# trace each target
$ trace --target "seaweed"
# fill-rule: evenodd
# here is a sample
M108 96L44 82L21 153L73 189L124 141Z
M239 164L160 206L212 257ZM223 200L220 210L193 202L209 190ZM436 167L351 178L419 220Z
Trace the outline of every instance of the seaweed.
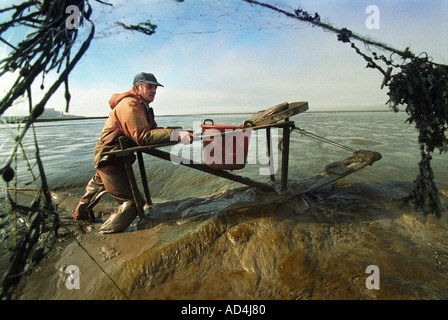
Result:
M415 54L408 47L404 50L399 50L388 45L357 34L346 28L337 28L326 22L322 22L320 17L317 13L313 15L300 8L293 12L289 12L272 5L253 0L243 0L252 5L258 5L282 14L287 17L305 22L331 32L336 33L338 41L350 44L352 49L367 62L366 68L376 69L385 76L381 88L388 87L388 93L389 99L386 103L393 111L398 112L401 105L405 105L405 110L408 115L407 123L414 124L419 133L418 142L422 160L418 163L419 172L414 182L414 186L407 200L414 203L417 210L440 217L441 213L441 206L437 188L431 166L431 154L437 149L441 153L448 152L448 140L446 133L448 126L448 65L434 63L427 53ZM361 50L354 41L361 42L366 50ZM385 54L379 54L370 48L381 50Z
M9 54L0 61L0 76L7 74L16 74L16 79L0 101L0 116L4 112L23 96L27 96L30 115L19 129L9 156L0 168L1 175L6 184L6 208L10 213L1 217L2 229L9 227L13 233L3 232L0 240L10 251L10 265L3 277L0 298L11 299L23 275L30 271L50 250L56 239L60 221L56 208L52 202L40 154L33 123L43 112L46 104L60 86L65 85L66 111L68 111L70 99L68 76L89 47L95 32L94 24L89 20L92 10L88 2L84 0L37 1L31 0L0 9L0 13L10 16L0 24L0 40L10 48ZM39 174L37 179L40 184L35 191L34 200L28 205L21 205L17 199L16 182L11 189L10 184L16 176L16 172L13 168L19 151L22 147L22 139L31 127L33 129L35 152L34 156ZM89 23L90 31L76 52L74 44L78 42L78 28L66 28L66 8L71 5L77 6L80 13L80 24ZM51 85L37 104L33 103L31 86L42 75L41 89L44 90L45 75L55 71L59 76ZM14 45L2 38L6 32L16 28L27 28L28 32L21 41ZM13 195L9 194L11 190L15 191Z

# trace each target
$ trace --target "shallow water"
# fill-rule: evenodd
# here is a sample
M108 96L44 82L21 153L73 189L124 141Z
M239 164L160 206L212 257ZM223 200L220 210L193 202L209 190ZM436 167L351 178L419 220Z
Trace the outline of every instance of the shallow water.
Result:
M432 165L441 196L443 210L442 219L424 218L396 200L408 194L418 171L419 153L416 130L405 122L405 113L369 112L365 113L305 113L292 118L298 127L353 148L380 152L383 158L365 169L344 178L341 182L286 201L280 201L267 194L238 184L145 155L146 166L152 197L156 204L147 212L148 222L142 223L137 219L124 233L103 236L97 232L102 222L115 207L113 202L102 201L95 209L100 216L87 232L77 232L77 239L84 245L83 250L74 242L63 241L24 284L22 299L124 299L108 276L90 261L93 256L131 299L446 299L448 278L447 217L448 200L447 155L434 155ZM81 120L35 124L47 177L51 188L58 191L54 196L64 220L68 222L86 183L94 173L92 157L104 120ZM352 153L292 132L291 138L290 179L299 180L321 172L325 165L347 158ZM212 118L216 124L239 125L248 115L205 115L157 118L160 126L198 127L204 118ZM253 163L234 173L267 182L270 177L260 174L260 167L265 167L263 134L251 135L249 152ZM81 291L65 290L66 265L77 265L81 271ZM381 290L366 289L366 268L374 264L381 269ZM14 126L2 125L1 136L8 139L1 149L1 161L5 158L16 131ZM18 159L19 185L24 186L31 180L22 159ZM33 142L29 134L24 144L26 152L33 153ZM193 157L200 146L197 141L189 151ZM276 140L280 132L273 132ZM211 199L204 196L215 194Z
M250 188L240 188L225 192L210 199L193 197L154 205L150 210L148 219L122 233L107 235L97 233L100 223L91 224L90 231L75 231L82 248L76 243L62 240L31 277L24 282L20 294L21 299L168 299L233 300L361 299L448 299L448 260L446 209L443 220L430 217L424 219L402 207L399 203L377 195L368 183L356 183L349 186L327 186L313 192L285 201L266 201L266 194ZM67 290L64 285L67 275L63 270L72 264L80 269L80 290ZM380 289L376 290L367 287L368 267L373 265L380 269ZM70 203L75 203L77 198L59 193L57 201L61 209L70 210ZM102 266L102 270L92 263L92 258Z
M414 127L405 123L407 117L406 113L380 112L345 112L341 113L306 113L298 115L293 118L297 127L342 144L356 150L363 149L380 152L383 158L372 166L346 178L347 182L364 182L381 184L384 192L401 193L402 183L412 182L417 175L420 156L417 140L417 132ZM36 123L35 128L47 179L51 189L68 188L82 194L85 183L94 175L93 160L93 148L98 139L105 119ZM152 195L155 201L175 200L191 196L204 196L242 185L229 181L145 155L144 157ZM329 163L342 160L351 155L350 152L293 132L291 138L289 179L301 179L319 172ZM268 182L264 130L252 132L248 154L248 163L245 168L234 173L264 182ZM162 116L157 118L159 126L180 126L200 132L200 125L204 119L213 119L215 124L240 125L249 114L229 115ZM447 155L434 153L432 162L432 166L437 184L441 192L445 194L448 187L448 166ZM0 141L3 141L0 151L0 161L3 163L9 154L14 138L17 134L17 126L1 124ZM18 186L31 186L33 179L23 158L19 155L17 167ZM201 160L201 142L197 141L190 147L177 150L178 154ZM32 133L30 129L25 138L23 145L28 158L32 159L35 151ZM275 148L276 170L278 178L282 154ZM278 144L281 131L273 128L274 145ZM38 176L37 167L30 159L33 175ZM164 149L174 152L172 147Z

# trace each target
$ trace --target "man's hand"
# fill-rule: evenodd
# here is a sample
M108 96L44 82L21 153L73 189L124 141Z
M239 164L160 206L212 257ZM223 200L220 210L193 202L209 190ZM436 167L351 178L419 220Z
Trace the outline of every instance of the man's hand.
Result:
M178 141L181 142L186 145L192 143L194 136L192 132L184 130L180 130L178 133Z

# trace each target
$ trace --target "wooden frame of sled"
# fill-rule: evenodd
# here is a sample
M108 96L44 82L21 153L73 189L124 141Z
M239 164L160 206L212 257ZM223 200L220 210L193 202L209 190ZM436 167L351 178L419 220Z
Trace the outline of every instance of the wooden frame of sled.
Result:
M267 141L267 147L271 174L270 177L271 181L275 181L272 157L273 157L271 138L271 128L282 128L282 133L283 143L281 169L281 190L286 190L288 178L289 154L290 130L295 126L293 121L289 121L289 117L302 113L308 110L308 102L295 102L290 104L288 102L286 108L274 114L265 114L247 123L251 125L240 130L257 130L266 129ZM120 145L121 149L102 153L102 155L112 155L122 158L124 162L127 174L131 187L139 216L143 218L144 214L143 208L138 205L137 197L139 191L134 171L132 165L132 155L136 153L143 187L147 205L152 205L152 201L151 197L144 163L142 153L148 154L164 160L171 161L171 156L169 152L159 150L159 148L174 145L180 143L176 141L160 144L132 147L127 148L120 138ZM195 162L189 159L185 159L181 157L176 157L182 165L240 183L265 191L275 191L274 186L270 184L261 182L229 172L225 170L212 168L204 164ZM283 108L286 105L282 104Z
M376 152L359 150L350 157L340 162L335 162L326 166L323 172L306 179L300 181L293 186L293 190L287 190L288 180L290 137L291 129L295 128L294 122L289 120L290 117L308 110L308 102L296 102L292 103L284 103L256 114L245 121L243 130L266 130L271 182L275 181L273 157L273 149L271 137L271 128L282 128L282 149L280 191L280 198L287 199L311 191L340 179L365 167L380 159L381 155ZM177 141L168 143L133 147L126 147L122 136L120 140L120 150L105 152L101 155L112 155L123 158L127 174L140 218L145 218L144 211L137 200L139 191L132 164L132 155L136 153L147 206L152 204L142 152L171 162L171 154L158 148L179 144ZM275 187L271 184L261 182L235 174L226 170L213 168L205 164L195 162L191 160L176 156L176 160L182 165L265 191L276 191ZM274 113L269 112L276 108Z

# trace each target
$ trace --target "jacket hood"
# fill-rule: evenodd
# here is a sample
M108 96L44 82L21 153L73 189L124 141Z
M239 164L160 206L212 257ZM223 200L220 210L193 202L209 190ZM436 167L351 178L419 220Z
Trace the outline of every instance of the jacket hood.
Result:
M142 100L139 94L133 90L129 90L128 92L122 93L113 94L109 101L109 106L110 104L111 109L113 109L117 106L120 101L127 97L132 97L140 101Z

